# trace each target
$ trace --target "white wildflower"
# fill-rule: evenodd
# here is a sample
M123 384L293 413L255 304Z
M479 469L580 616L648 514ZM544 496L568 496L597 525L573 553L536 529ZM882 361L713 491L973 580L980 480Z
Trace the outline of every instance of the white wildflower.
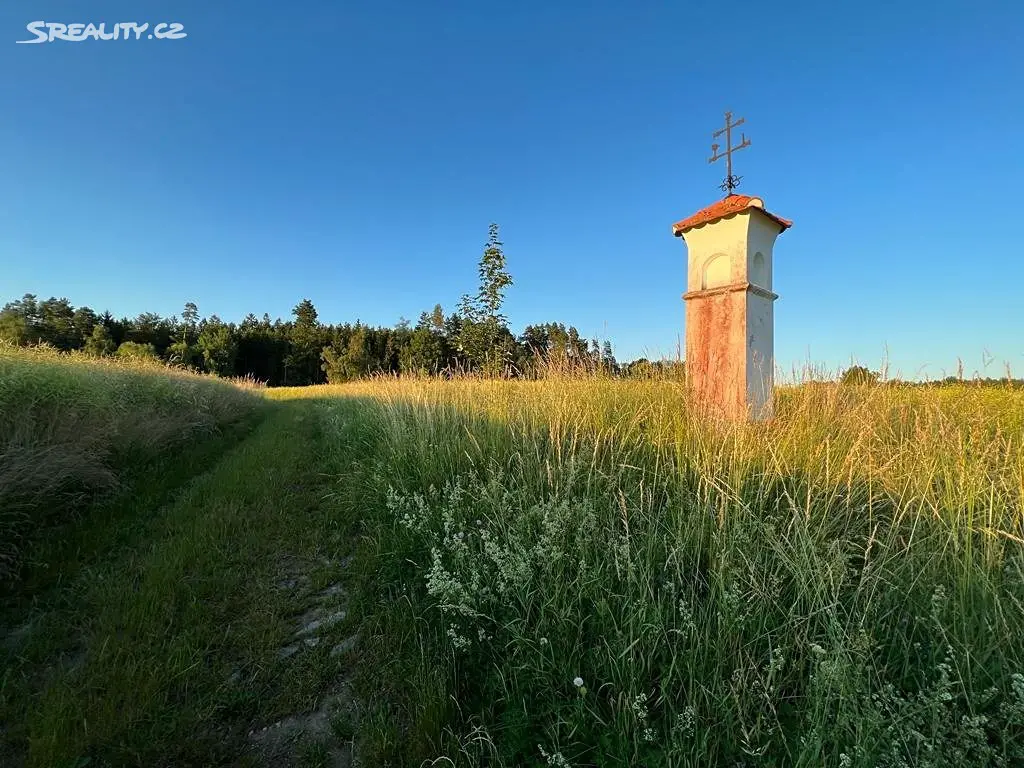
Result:
M645 693L639 693L633 700L631 703L631 708L638 721L644 722L648 716L647 704L648 698Z
M694 707L691 705L686 707L682 713L677 714L675 724L672 729L672 733L677 736L687 738L693 736L696 719L696 712Z
M558 766L566 768L570 765L564 756L560 752L548 753L541 744L537 744L538 749L548 765Z

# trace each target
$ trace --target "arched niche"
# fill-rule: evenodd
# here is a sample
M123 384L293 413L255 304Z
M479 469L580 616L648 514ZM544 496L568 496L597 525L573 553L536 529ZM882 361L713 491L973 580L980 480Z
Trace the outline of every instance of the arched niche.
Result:
M723 253L719 253L713 255L705 262L701 278L701 289L708 289L723 285L727 285L730 281L731 277L730 272L730 261L728 255Z
M748 280L754 285L761 287L768 288L768 281L766 261L764 255L760 252L756 252L752 260L750 274Z

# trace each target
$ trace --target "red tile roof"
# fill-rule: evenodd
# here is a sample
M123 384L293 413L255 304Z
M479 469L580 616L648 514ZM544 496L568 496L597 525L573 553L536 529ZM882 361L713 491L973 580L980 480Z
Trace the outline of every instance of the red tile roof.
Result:
M765 215L780 225L783 231L792 225L791 221L775 215L767 211L764 207L763 200L757 197L735 194L731 194L723 199L701 210L689 217L673 225L673 234L680 237L685 231L756 207Z

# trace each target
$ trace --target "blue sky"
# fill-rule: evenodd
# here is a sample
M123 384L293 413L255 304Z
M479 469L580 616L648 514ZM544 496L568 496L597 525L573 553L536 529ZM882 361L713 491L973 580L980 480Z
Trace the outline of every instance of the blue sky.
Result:
M761 195L770 209L796 221L775 248L776 359L784 369L806 361L835 370L854 358L877 368L888 348L889 369L913 376L952 373L959 355L969 371L1024 373L1024 263L1017 196L1024 170L1024 147L1014 142L1024 124L1024 7L1017 3L755 3L442 0L438 2L134 3L7 2L0 12L0 158L0 303L30 291L126 316L149 310L171 316L192 299L203 313L238 321L249 311L285 317L304 296L313 299L323 320L392 325L440 302L448 311L476 282L475 268L491 221L499 222L513 278L506 305L513 329L552 319L574 324L588 337L611 338L621 359L674 353L683 332L685 249L669 225L718 198L723 168L706 164L711 136L727 107L744 117L752 146L736 156L744 193ZM17 45L32 22L181 22L188 37L182 40L94 41Z

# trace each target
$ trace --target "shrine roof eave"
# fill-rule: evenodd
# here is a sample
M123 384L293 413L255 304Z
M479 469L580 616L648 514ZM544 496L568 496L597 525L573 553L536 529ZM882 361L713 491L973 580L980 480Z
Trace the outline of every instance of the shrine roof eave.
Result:
M673 235L678 237L690 230L719 220L740 213L755 209L780 226L783 232L792 225L792 221L781 217L766 210L762 199L757 197L744 195L730 194L725 198L674 224L672 228Z

